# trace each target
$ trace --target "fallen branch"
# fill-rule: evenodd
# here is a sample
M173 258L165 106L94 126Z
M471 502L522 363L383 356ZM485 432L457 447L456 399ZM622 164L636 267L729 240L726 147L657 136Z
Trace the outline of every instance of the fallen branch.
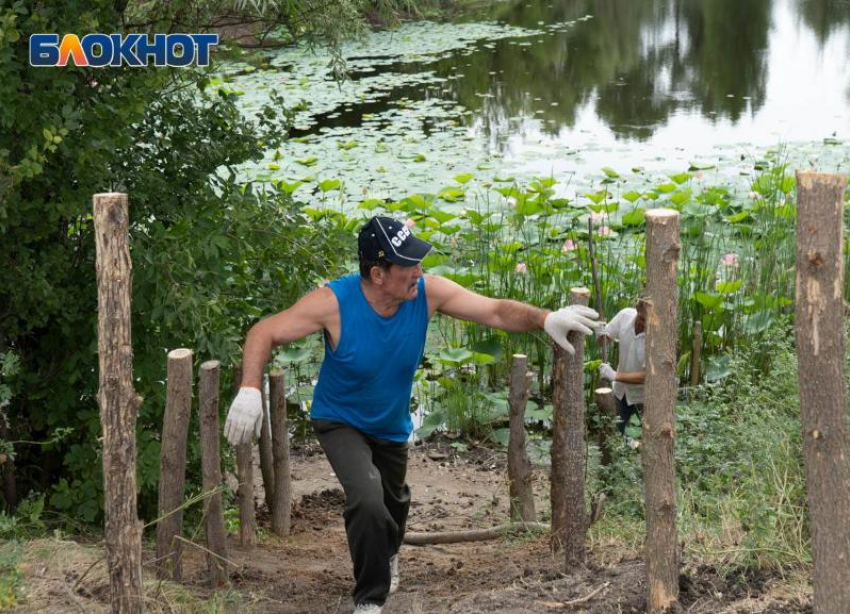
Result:
M532 522L519 522L486 529L460 531L425 533L407 533L404 538L404 543L410 545L428 545L483 541L497 539L512 534L523 532L545 532L550 530L550 524Z
M562 607L572 607L583 604L590 600L610 585L610 582L607 582L602 585L587 595L583 597L568 601L562 603Z
M536 603L546 608L551 609L572 608L583 604L589 601L602 591L606 589L611 583L607 582L601 586L600 586L587 595L583 597L564 602L556 601L537 601Z
M224 557L197 543L176 534L175 538L202 551L215 558L236 569L241 569L242 566L229 559Z

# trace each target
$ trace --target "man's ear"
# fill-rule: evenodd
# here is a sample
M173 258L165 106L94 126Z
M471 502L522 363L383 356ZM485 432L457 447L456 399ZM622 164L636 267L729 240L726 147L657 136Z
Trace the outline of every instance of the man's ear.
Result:
M382 267L378 266L373 266L370 270L370 279L372 284L377 285L383 285L386 275L386 271Z

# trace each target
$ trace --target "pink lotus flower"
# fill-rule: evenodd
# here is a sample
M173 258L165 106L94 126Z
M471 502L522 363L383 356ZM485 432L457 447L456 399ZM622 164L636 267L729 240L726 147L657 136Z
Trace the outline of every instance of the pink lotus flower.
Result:
M597 231L597 234L601 236L610 236L614 233L613 232L610 227L604 226L600 226Z
M704 179L704 173L700 171L696 175L697 180L701 180L700 181Z
M573 240L568 238L565 241L562 247L562 252L566 253L569 252L577 250L577 246Z
M526 274L527 272L527 264L523 262L517 263L517 264L515 268L515 272L519 274Z
M598 212L593 212L590 217L593 222L603 222L608 219L609 215L606 211L602 211Z
M738 256L735 252L731 252L724 255L721 259L721 263L726 266L734 267L738 265Z
M405 222L405 227L406 225L408 228L412 228L416 225L416 221L412 218L408 218Z

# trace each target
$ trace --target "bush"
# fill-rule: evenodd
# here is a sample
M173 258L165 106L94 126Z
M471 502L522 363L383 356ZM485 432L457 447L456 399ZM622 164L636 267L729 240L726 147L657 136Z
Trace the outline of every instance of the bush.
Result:
M248 326L262 315L278 311L320 279L338 271L350 231L333 217L318 221L306 216L285 191L238 184L231 168L245 161L259 158L266 146L275 146L286 134L287 122L277 98L252 121L243 118L227 90L211 87L204 73L171 69L79 68L34 69L28 65L28 37L35 32L122 32L122 4L100 0L85 3L20 1L0 6L0 180L0 355L11 350L21 363L7 411L13 440L43 443L15 445L19 493L49 492L50 507L93 522L101 511L102 488L97 391L97 306L91 200L96 192L123 191L130 193L131 245L134 268L132 315L136 388L144 399L138 421L139 480L143 513L154 511L167 350L177 347L193 348L197 362L216 357L226 365L238 358L240 343ZM177 2L161 10L180 10ZM189 450L197 455L197 442Z

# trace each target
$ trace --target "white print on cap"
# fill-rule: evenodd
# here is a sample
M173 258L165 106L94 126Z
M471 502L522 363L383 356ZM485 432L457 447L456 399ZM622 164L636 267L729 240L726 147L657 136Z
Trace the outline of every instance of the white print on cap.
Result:
M380 229L392 247L394 252L398 257L415 262L419 262L420 259L409 257L399 253L396 247L400 247L403 243L412 234L407 226L402 225L401 230L398 231L394 237L390 238L387 233L382 224L378 223Z
M391 238L391 242L395 247L400 247L405 239L411 234L410 230L406 226L402 226L402 229L397 232L395 237Z

